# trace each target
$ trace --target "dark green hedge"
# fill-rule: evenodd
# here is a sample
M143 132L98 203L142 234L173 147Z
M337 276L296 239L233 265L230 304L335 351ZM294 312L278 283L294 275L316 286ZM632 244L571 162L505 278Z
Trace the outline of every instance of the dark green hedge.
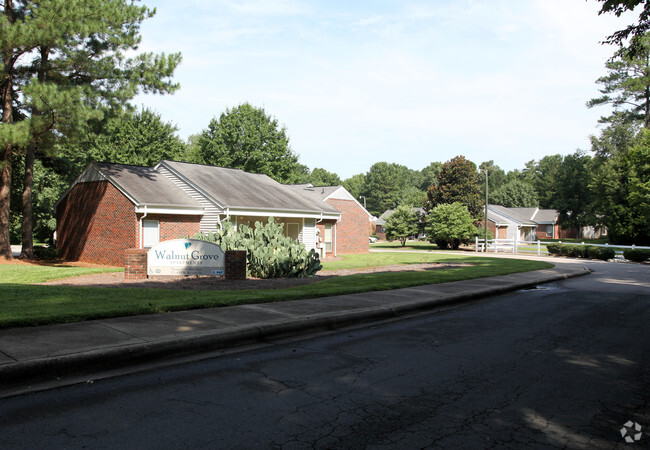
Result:
M636 262L642 262L650 260L650 249L626 249L623 254L625 259Z
M615 255L615 251L613 249L604 247L589 246L574 244L566 244L555 243L547 245L547 250L549 254L580 258L588 258L604 260L614 259Z

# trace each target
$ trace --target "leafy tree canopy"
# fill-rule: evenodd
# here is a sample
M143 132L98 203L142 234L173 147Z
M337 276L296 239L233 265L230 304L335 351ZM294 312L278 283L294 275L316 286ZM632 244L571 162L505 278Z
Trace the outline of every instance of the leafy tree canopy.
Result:
M438 177L438 184L430 187L427 193L428 199L428 209L430 210L441 204L450 204L459 202L465 205L474 217L478 218L484 205L484 201L480 193L478 175L475 164L468 160L463 156L458 156L442 164L442 169Z
M342 184L340 177L336 174L328 171L322 168L314 168L308 176L307 178L308 182L315 186L336 186Z
M403 205L410 205L414 207L423 207L427 199L426 192L419 189L413 186L408 186L401 191L399 195L399 203Z
M24 191L22 197L23 227L23 254L30 258L32 239L32 190L34 178L35 159L56 152L62 140L86 134L89 121L101 119L105 110L127 104L138 92L165 93L174 91L179 86L170 80L181 58L180 54L134 53L140 41L139 28L142 21L154 15L156 11L126 0L44 0L37 2L5 0L0 17L0 49L1 61L0 106L2 110L0 128L0 255L11 259L8 232L12 183L13 155L24 155Z
M395 208L399 204L400 192L410 185L409 176L411 171L405 166L394 163L380 162L374 164L366 175L364 189L362 195L366 196L367 200L367 209L373 214L378 216L387 210Z
M602 3L602 6L599 15L607 13L611 13L617 16L621 16L624 12L633 11L638 5L643 5L638 19L638 23L630 25L623 30L619 30L606 38L605 43L622 46L627 39L633 38L646 34L650 29L650 3L644 0L596 0ZM631 49L633 53L636 46L632 46Z
M650 246L650 137L650 131L644 129L636 144L629 151L630 170L629 185L629 193L628 198L632 216L632 241L637 244L644 246Z
M528 206L538 206L542 208L552 208L553 202L557 195L557 173L563 161L563 156L559 154L554 155L548 155L537 161L529 161L526 165L526 169L520 178L510 180L509 183L520 181L530 184L532 186L537 198L538 204ZM527 202L533 199L528 199Z
M185 143L176 135L177 129L174 125L164 122L159 114L158 114L145 107L141 112L126 112L116 117L109 119L101 134L97 135L89 151L90 158L99 161L146 166L152 166L164 159L183 160L185 152Z
M276 119L266 114L263 108L254 107L247 102L222 113L219 119L213 119L206 130L201 133L197 143L197 155L200 163L217 166L241 169L247 172L266 174L277 181L283 183L292 183L304 181L304 166L298 163L298 157L291 149L285 127L279 125Z
M536 191L529 183L519 180L513 180L498 188L490 194L489 193L490 203L507 207L537 207L539 204Z
M580 232L583 226L596 224L595 217L593 213L594 193L590 186L593 175L593 168L590 157L579 151L565 157L557 173L557 196L553 203L554 208L558 210L559 214L558 223L567 228L575 228Z
M458 202L450 204L439 204L432 209L427 216L427 225L425 229L430 242L435 242L441 249L450 248L457 249L461 242L469 240L477 235L477 229L474 225L474 219L466 206Z
M384 230L385 228L387 240L399 240L402 246L404 247L408 238L417 234L419 217L412 209L412 207L407 205L399 205L394 211L385 221Z
M365 174L357 174L343 181L342 184L356 199L359 199L365 189Z
M430 164L421 170L422 181L420 184L419 189L425 192L429 189L430 186L437 184L438 180L438 176L442 168L442 162L431 162Z
M488 182L489 191L494 191L502 186L507 183L507 176L505 172L499 166L495 164L493 160L492 160L481 163L478 167L483 170L487 170L488 174ZM485 176L483 172L479 177L480 187L480 192L483 193L485 192Z

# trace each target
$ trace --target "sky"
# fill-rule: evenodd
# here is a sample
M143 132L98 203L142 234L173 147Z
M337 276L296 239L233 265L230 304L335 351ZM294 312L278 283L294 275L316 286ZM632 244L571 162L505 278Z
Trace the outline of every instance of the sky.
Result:
M611 33L635 21L636 14L624 16L598 15L599 4L594 0L419 0L408 1L270 0L144 0L146 5L157 9L156 15L142 24L140 52L181 52L183 59L173 78L182 86L174 95L140 95L132 103L155 110L164 121L176 125L181 139L203 131L226 110L246 102L263 109L287 129L292 150L299 155L299 161L311 169L322 168L346 178L368 171L375 162L397 163L419 171L433 161L444 162L460 154L478 164L491 159L505 171L524 168L525 163L552 154L570 154L579 149L589 151L589 136L599 133L598 118L609 113L608 107L586 108L585 102L599 95L596 79L606 73L604 64L616 49L599 43Z

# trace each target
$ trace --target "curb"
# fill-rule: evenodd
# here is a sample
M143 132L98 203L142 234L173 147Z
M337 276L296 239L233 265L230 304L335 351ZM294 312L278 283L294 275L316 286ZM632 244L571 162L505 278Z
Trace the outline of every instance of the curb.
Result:
M79 375L93 371L112 370L134 365L217 350L259 342L271 338L295 336L318 331L334 330L342 327L394 318L435 308L515 291L550 282L559 281L592 273L585 266L583 271L573 271L567 273L543 276L533 281L515 282L483 289L449 295L443 298L413 300L391 305L370 307L337 313L324 313L294 319L290 319L253 326L244 326L235 329L185 337L161 340L142 344L134 344L61 356L11 363L0 366L0 383L7 387L26 384L30 382L50 380L74 374Z

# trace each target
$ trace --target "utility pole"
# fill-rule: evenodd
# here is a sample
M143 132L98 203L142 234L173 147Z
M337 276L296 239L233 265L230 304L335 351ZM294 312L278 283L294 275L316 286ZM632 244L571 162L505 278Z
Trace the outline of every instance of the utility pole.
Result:
M484 252L487 252L488 232L488 224L487 226L488 218L488 169L479 169L479 173L484 171L486 183L485 188L485 201L484 224Z

